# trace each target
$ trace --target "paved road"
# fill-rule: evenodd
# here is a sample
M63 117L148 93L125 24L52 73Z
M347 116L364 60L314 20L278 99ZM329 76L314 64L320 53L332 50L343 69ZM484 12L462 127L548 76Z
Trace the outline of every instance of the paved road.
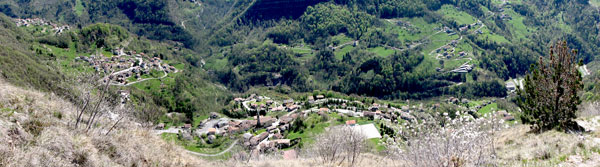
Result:
M187 150L185 151L187 152L194 155L201 156L211 157L223 155L225 153L230 151L237 143L239 139L236 140L226 149L221 152L214 154L207 154L195 152Z

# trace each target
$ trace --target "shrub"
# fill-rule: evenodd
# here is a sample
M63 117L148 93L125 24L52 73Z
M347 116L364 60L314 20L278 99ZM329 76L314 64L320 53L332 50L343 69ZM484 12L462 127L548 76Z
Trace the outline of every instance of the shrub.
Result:
M388 141L385 143L391 156L395 156L403 160L406 166L493 166L495 160L493 135L502 128L503 120L496 120L497 116L493 115L479 118L474 118L466 113L456 112L457 117L453 119L446 114L442 117L438 118L429 118L415 122L421 122L410 124L407 129L402 130L395 140ZM398 144L394 141L401 141L405 139L405 143Z

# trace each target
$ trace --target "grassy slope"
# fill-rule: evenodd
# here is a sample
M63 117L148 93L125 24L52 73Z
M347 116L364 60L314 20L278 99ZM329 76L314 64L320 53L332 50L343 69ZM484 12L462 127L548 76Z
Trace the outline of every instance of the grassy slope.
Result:
M4 143L0 148L2 155L0 159L0 166L135 166L198 166L206 163L183 152L181 148L176 147L163 141L157 136L145 129L140 128L126 118L107 136L103 131L115 123L106 117L98 117L98 126L87 133L83 133L71 126L76 114L76 109L71 103L53 95L31 90L27 90L10 85L0 79L0 128L0 143ZM18 124L10 120L19 120Z
M69 91L62 88L61 84L65 79L63 75L57 70L47 65L42 61L45 59L50 59L50 57L38 56L35 55L29 46L33 39L28 33L17 27L9 18L2 14L0 14L0 78L4 78L8 81L16 85L21 86L34 87L41 90L63 92Z

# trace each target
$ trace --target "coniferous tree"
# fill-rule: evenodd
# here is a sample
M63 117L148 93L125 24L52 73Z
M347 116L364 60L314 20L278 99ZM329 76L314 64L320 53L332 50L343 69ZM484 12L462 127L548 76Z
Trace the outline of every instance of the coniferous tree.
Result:
M531 67L531 73L526 76L524 86L524 90L517 89L519 97L518 104L522 111L521 119L524 123L533 125L533 129L537 131L542 131L557 128L565 130L572 128L576 125L573 120L576 116L577 106L582 102L577 93L583 88L582 78L577 68L576 59L577 51L569 49L565 41L560 41L550 48L549 61L545 61L540 57L539 62Z

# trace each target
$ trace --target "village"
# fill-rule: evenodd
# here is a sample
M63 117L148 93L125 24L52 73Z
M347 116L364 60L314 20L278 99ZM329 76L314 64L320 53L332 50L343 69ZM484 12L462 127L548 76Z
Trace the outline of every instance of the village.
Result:
M255 113L254 116L238 119L228 118L219 113L214 112L194 128L192 124L184 124L180 127L166 127L165 123L159 123L155 128L156 134L169 133L176 133L181 139L189 141L196 139L211 145L220 138L227 138L236 139L233 145L239 141L241 146L251 151L252 156L258 156L263 153L282 151L284 155L297 155L294 149L289 149L305 139L286 137L300 120L314 115L324 117L331 115L346 117L338 126L347 126L362 133L369 139L383 139L387 134L381 134L376 125L380 123L385 124L398 124L403 121L413 121L426 110L433 110L440 107L439 103L426 107L422 103L417 105L404 105L397 108L389 105L384 105L373 102L369 104L359 101L352 101L344 99L327 97L323 95L309 96L302 100L286 99L279 101L263 96L253 94L245 98L240 97L233 99L234 107L228 110L239 112ZM492 104L496 100L484 101L478 106L463 107L463 110L473 114L484 106ZM462 99L451 97L445 101L449 104L463 105L470 102L466 99ZM504 119L508 121L514 120L513 116L506 112L501 112Z
M89 56L81 56L76 58L76 61L83 61L93 67L95 71L106 74L108 76L103 77L101 81L103 83L110 81L110 85L123 86L127 86L136 83L151 79L156 79L164 77L171 73L176 73L179 71L175 67L163 62L159 57L148 57L143 53L137 53L134 51L124 52L122 48L113 50L114 57L107 57L99 53L93 54Z
M39 26L50 26L50 27L55 34L60 34L71 29L69 25L59 25L45 20L40 18L28 18L26 19L13 19L13 20L18 27L22 27L22 26L26 27ZM45 30L44 28L43 32L47 32L46 28Z

